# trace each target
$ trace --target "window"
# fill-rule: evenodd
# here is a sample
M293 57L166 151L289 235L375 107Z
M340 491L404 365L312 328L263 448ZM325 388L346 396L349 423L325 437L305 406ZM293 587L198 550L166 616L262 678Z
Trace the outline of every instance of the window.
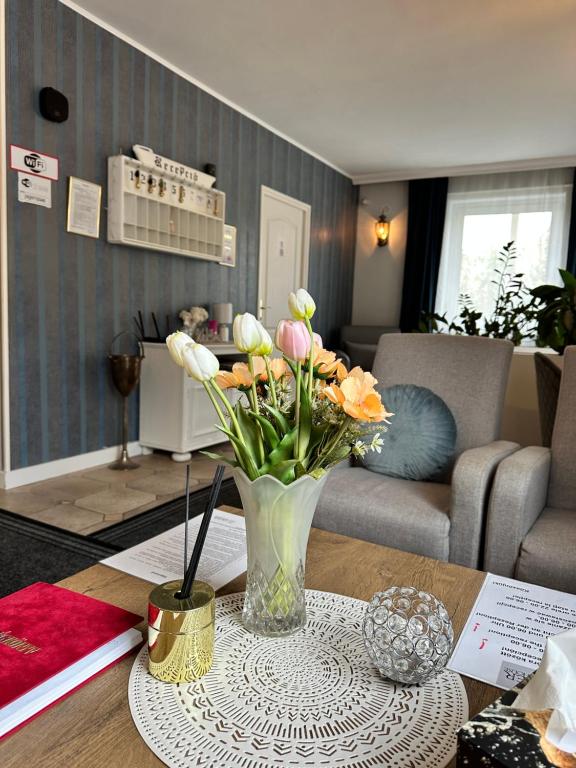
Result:
M542 283L559 283L558 269L566 266L568 234L572 188L572 169L558 169L549 171L527 172L450 179L440 269L436 300L436 311L451 320L459 313L459 295L466 294L470 296L475 307L485 315L490 315L494 307L496 287L492 282L498 254L506 243L513 240L516 246L517 256L513 272L524 274L524 282L530 288Z

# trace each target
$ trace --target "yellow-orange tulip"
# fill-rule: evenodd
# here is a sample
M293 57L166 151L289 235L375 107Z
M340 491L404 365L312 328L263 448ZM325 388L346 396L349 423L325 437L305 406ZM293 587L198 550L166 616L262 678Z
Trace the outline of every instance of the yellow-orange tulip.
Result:
M381 396L373 389L377 381L370 373L363 372L361 368L355 367L339 385L334 383L324 389L323 394L332 402L341 406L347 415L359 421L376 422L384 421L393 414L387 412L381 401Z

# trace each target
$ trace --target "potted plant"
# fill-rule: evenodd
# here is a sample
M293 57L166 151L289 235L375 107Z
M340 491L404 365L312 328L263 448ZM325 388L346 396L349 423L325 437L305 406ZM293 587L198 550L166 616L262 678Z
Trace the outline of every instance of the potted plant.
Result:
M562 354L567 346L576 344L576 276L565 270L559 270L563 285L540 285L530 292L539 303L536 313L538 335L537 340L538 346L547 346Z
M209 456L232 464L246 519L248 566L243 618L246 626L258 634L273 636L290 634L303 626L306 620L304 581L307 542L315 508L331 467L353 454L362 455L368 450L380 450L383 441L370 425L384 421L389 417L375 388L376 379L358 367L348 372L334 353L323 348L322 339L312 330L311 321L316 308L312 297L302 288L288 297L292 320L281 320L276 331L275 346L283 357L272 359L274 345L268 332L250 312L236 316L233 326L234 343L239 351L247 355L247 363L236 363L231 372L220 371L218 361L211 351L179 332L167 337L167 344L173 360L193 378L202 382L219 419L218 427L230 440L235 453L232 461L216 453ZM239 390L241 397L233 407L225 393L228 388ZM371 430L373 435L367 444L363 440Z

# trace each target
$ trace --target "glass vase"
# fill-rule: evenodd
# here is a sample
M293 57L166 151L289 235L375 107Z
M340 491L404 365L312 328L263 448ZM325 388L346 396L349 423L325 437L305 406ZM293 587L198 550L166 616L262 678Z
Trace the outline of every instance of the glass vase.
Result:
M247 580L243 616L244 625L254 633L265 636L282 636L294 633L306 624L306 614L304 582L307 545L314 512L328 475L319 480L307 475L286 486L270 475L264 475L251 482L241 470L235 469L234 476L241 497L246 523L247 549Z

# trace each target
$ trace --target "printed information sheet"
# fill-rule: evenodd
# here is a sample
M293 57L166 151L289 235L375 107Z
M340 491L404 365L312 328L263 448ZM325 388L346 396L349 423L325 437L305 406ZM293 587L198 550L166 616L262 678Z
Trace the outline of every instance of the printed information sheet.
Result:
M576 596L488 573L447 667L459 673L505 689L512 688L538 667L544 652L547 638L576 626Z
M223 586L246 570L246 539L244 518L215 508L210 525L198 569L196 578L207 582L216 590ZM104 564L156 584L183 578L184 568L184 523L163 533L101 561ZM189 520L189 534L188 557L190 557L203 515L200 515Z

